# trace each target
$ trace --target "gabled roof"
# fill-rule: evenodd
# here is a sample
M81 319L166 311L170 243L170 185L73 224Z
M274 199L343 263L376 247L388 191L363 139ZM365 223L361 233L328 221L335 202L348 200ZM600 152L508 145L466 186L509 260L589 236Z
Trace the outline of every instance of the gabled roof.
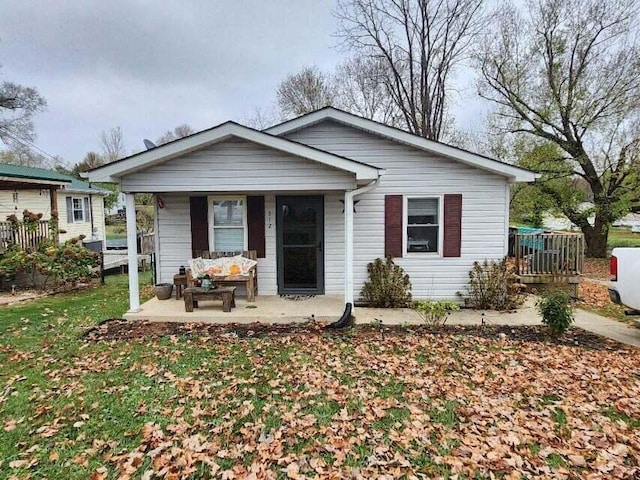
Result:
M324 151L231 122L226 122L217 126L154 148L116 161L94 169L87 172L89 181L104 182L117 182L119 178L145 169L172 159L207 147L231 138L238 138L326 165L333 168L353 173L357 180L375 180L383 171L373 166Z
M266 133L280 136L315 124L327 120L331 120L423 150L432 153L447 157L474 167L507 177L512 181L525 182L533 182L540 175L531 171L501 162L491 158L462 149L438 142L371 120L331 107L326 107L310 113L265 129Z

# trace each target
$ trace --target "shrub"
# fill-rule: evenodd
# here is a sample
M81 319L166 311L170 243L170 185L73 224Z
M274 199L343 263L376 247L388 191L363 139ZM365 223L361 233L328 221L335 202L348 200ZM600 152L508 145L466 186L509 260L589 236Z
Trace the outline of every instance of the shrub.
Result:
M542 317L542 323L546 325L549 329L551 334L556 337L562 335L574 321L570 297L566 292L560 290L556 290L547 293L537 304L538 309Z
M411 301L411 283L409 277L402 268L394 263L390 256L385 260L378 258L373 262L368 264L367 268L369 279L364 285L361 291L361 295L366 302L373 307L390 308L395 308L407 306Z
M40 243L34 251L26 251L16 244L12 246L0 257L0 275L12 276L19 272L24 272L28 281L28 287L45 289L50 286L63 284L74 285L79 282L87 280L96 275L95 270L100 264L100 255L84 247L80 238L68 240L63 244L58 244L52 240L46 240Z
M508 264L507 259L505 258L500 261L491 261L485 260L481 263L476 260L469 274L469 279L466 296L460 293L458 294L464 298L465 305L478 309L511 310L522 304L524 298L521 292L521 286L514 272L514 267Z
M424 300L415 302L413 306L414 310L420 315L425 323L433 326L445 324L450 312L459 310L459 306L457 303L450 301L436 301Z

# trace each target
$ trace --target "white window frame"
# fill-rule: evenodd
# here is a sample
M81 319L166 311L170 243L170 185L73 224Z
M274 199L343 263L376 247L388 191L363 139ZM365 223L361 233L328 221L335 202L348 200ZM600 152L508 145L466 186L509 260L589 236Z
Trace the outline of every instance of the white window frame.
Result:
M403 252L406 257L420 256L421 257L425 256L442 257L442 248L444 237L444 195L405 195L403 198ZM408 252L408 236L407 232L408 228L408 199L434 199L438 200L438 244L436 252Z
M72 208L71 217L73 221L73 223L85 223L89 221L90 220L85 218L85 198L88 198L86 197L73 197L72 195L71 199L72 198L71 204ZM82 219L78 220L75 217L75 213L77 209L75 207L75 201L77 200L80 202L81 206L80 210L82 214Z
M243 225L242 225L244 232L243 246L242 250L246 251L248 248L248 233L247 210L247 200L246 196L240 195L216 195L207 197L208 205L208 216L209 238L209 250L214 252L215 240L215 232L216 228L239 228L238 226L216 227L214 223L214 212L213 203L214 201L237 200L243 200Z

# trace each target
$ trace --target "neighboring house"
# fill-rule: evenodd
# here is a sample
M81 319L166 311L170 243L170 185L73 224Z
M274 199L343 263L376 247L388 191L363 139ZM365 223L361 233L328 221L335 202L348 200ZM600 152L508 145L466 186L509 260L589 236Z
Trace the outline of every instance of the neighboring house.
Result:
M128 224L135 222L134 193L147 192L156 196L156 248L159 282L170 282L180 266L203 250L257 250L259 293L265 295L296 293L321 294L344 294L346 302L354 302L367 278L367 263L390 254L410 276L414 298L453 299L465 286L474 260L503 258L508 248L509 183L535 181L536 173L411 134L329 107L260 131L229 122L87 172L89 180L97 182L117 182L126 196ZM130 269L130 311L139 311L136 269ZM136 235L128 235L132 246Z
M7 217L14 214L20 219L24 210L43 214L43 220L50 220L52 211L58 211L60 234L58 239L62 242L80 235L85 235L87 241L102 241L104 247L105 233L105 220L104 199L110 192L73 177L44 169L31 167L4 164L0 164L0 179L10 179L25 183L13 185L8 184L0 190L0 221L5 221Z

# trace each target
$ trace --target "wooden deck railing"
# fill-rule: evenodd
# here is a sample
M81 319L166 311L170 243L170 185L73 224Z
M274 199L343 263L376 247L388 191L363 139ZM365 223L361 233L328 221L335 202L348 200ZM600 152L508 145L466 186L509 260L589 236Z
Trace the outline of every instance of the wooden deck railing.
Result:
M584 252L585 246L583 234L559 233L534 233L532 234L515 234L515 256L517 272L521 277L534 276L572 277L582 274L584 263Z
M155 234L153 233L142 234L139 238L140 242L140 254L149 254L155 252Z
M44 240L50 238L51 234L49 227L49 222L45 220L39 220L34 228L28 228L24 225L20 224L17 225L11 222L4 221L0 222L0 252L4 251L9 245L16 244L20 245L24 250L33 249Z

